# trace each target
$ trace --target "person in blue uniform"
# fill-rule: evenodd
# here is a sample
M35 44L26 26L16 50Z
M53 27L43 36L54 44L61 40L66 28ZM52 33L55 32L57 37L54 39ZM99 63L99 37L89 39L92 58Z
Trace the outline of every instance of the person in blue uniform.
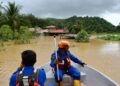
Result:
M83 68L85 64L85 63L80 60L74 56L74 55L70 53L69 48L69 42L65 40L61 40L58 44L57 57L59 59L56 59L56 56L55 51L51 56L51 61L50 65L54 70L54 74L56 82L60 83L59 84L59 86L63 86L62 79L63 79L63 75L66 74L70 75L74 80L73 83L74 81L74 86L80 86L80 74L79 70L78 70L74 67L72 66L70 61L72 60L74 62L80 64ZM57 66L55 65L58 65L59 75L59 81L58 78Z
M34 65L36 62L36 53L34 51L30 50L27 50L23 51L21 55L22 55L21 58L22 56L22 61L20 66L12 75L10 79L9 86L20 86L16 84L20 84L21 83L17 83L18 79L17 81L18 75L20 72L21 71L22 71L24 76L29 76L33 75L34 71L35 70ZM37 79L35 80L39 80L35 83L33 83L35 84L31 86L44 86L45 81L46 79L46 75L44 69L37 69L37 78L36 76ZM23 80L22 83L23 85Z

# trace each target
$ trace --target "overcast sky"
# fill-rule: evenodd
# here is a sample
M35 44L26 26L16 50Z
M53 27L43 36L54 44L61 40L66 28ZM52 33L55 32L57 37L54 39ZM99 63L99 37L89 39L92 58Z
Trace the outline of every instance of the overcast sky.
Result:
M98 16L103 18L115 25L118 25L120 21L120 0L3 0L3 5L6 4L7 1L11 1L11 2L15 1L18 4L22 6L21 13L22 13L26 14L31 13L38 17L43 18L51 17L56 18L66 18L70 17L74 15L81 16Z

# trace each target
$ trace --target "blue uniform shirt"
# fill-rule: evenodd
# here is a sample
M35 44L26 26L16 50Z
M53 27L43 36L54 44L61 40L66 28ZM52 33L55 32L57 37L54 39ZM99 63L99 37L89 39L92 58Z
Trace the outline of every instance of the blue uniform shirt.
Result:
M80 60L72 54L71 55L70 51L67 51L67 54L62 54L59 48L57 51L58 58L63 58L64 59L69 56L72 61L76 63L81 64L83 62ZM51 56L51 61L50 65L51 67L55 67L56 65L54 62L56 58L56 56L54 52Z
M40 86L44 86L44 83L46 79L46 75L44 70L42 69L38 69L38 84L39 82ZM17 72L18 74L21 70L18 68L13 74L10 79L10 81L9 86L16 86L16 84ZM34 72L34 67L32 66L26 66L25 68L24 66L23 73L26 77L27 76L32 75Z

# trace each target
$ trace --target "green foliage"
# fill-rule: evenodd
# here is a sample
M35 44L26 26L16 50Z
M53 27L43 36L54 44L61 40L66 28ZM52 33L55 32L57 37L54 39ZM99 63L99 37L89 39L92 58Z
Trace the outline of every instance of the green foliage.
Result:
M76 34L83 29L84 30L88 32L89 33L109 33L116 32L115 26L110 23L102 18L98 17L91 17L85 16L87 17L80 17L75 16L65 19L56 19L50 18L46 19L47 23L47 25L54 25L61 28L68 28L66 29L70 32L68 33L72 33Z
M101 39L106 40L116 41L120 41L120 34L115 34L117 35L113 34L110 34L105 36L99 37L97 38Z
M12 40L16 39L14 40L19 39L19 33L20 32L16 31L12 34L14 34L14 39Z
M2 15L2 17L0 17L0 26L4 25L5 24L9 25L11 28L14 34L13 35L13 39L16 39L16 33L17 35L20 28L20 26L24 26L33 27L37 26L43 28L47 26L52 25L57 26L59 28L64 28L70 32L68 33L72 33L76 34L82 30L82 29L88 32L89 33L107 33L120 32L120 25L119 25L116 27L107 21L102 18L98 17L91 17L85 16L87 17L81 17L73 16L69 18L65 19L61 19L49 18L44 19L36 17L32 14L23 15L25 14L20 15L19 12L21 7L14 2L13 3L9 2L8 1L8 5L4 7L2 5L2 10L4 10L3 13L0 9L0 15ZM1 3L0 5L1 7Z
M113 26L113 25L102 18L96 17L78 17L72 16L74 17L71 17L65 20L66 21L65 25L66 25L70 33L74 33L71 31L74 31L76 33L80 31L82 29L83 29L89 33L96 33L94 32L98 33L102 33L105 32L110 33L111 32L115 32L115 26ZM71 27L76 26L76 28L80 28L81 29L76 29Z
M46 26L53 25L59 28L65 28L65 19L59 19L51 18L47 18L46 20L45 18L46 24Z
M3 25L0 29L0 39L6 41L10 39L12 39L12 35L13 33L11 29L10 30L10 26L6 25Z
M5 8L2 6L3 2L1 0L0 5L0 16L2 14L2 10Z
M120 34L120 23L116 28L116 32L119 32Z
M36 17L32 14L27 14L29 15L22 15L20 16L21 22L20 21L21 25L31 27L36 27L37 26L42 28L46 26L47 25L47 21L45 19L41 19Z
M76 41L79 42L88 42L89 41L89 37L88 33L84 30L82 30L77 34Z
M1 17L2 13L0 10L0 15Z
M18 33L18 31L15 31L13 34L13 32L10 27L11 26L5 25L3 25L0 29L0 40L3 41L13 40L13 35L14 33L14 37L15 43L21 44L26 43L30 43L30 40L33 36L32 32L29 31L28 27L24 26L21 26Z
M1 8L5 8L2 10L4 10L2 14L1 9L0 12L0 27L1 25L0 32L0 39L5 41L9 40L13 39L11 40L16 40L16 43L28 43L30 42L30 38L32 38L32 33L27 29L29 28L25 26L29 26L29 27L32 26L39 24L42 20L41 20L37 18L32 15L24 16L25 15L20 15L19 12L21 7L14 2L12 3L13 2L8 2L8 5L4 7ZM0 8L1 6L1 5L0 3ZM22 26L23 24L24 26ZM5 25L6 24L8 25Z
M30 43L30 39L32 38L32 34L29 30L28 27L24 26L20 26L19 32L16 32L16 39L15 43L20 44L26 43Z
M30 43L30 39L31 39L33 35L32 34L29 30L28 27L24 26L21 26L18 33L18 31L16 31L13 33L12 30L11 31L10 26L6 25L3 25L0 29L0 39L3 41L13 40L13 35L14 34L14 37L15 43L20 44L26 43Z
M4 11L5 11L4 15L5 13L5 18L6 22L5 23L9 25L11 28L14 34L15 32L15 31L19 29L20 25L19 24L20 21L19 16L20 6L15 4L15 2L11 3L13 2L8 2L8 5L6 6ZM13 33L13 37L14 39L14 35Z

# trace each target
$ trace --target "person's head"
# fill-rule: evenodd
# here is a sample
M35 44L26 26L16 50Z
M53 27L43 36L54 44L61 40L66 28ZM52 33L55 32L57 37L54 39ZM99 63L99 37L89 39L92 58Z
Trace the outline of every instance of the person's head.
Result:
M63 52L69 51L68 50L70 45L68 41L66 40L60 40L58 44L58 48Z
M30 50L26 50L24 51L23 51L21 55L22 57L22 64L25 66L33 66L36 62L36 53L34 51Z

